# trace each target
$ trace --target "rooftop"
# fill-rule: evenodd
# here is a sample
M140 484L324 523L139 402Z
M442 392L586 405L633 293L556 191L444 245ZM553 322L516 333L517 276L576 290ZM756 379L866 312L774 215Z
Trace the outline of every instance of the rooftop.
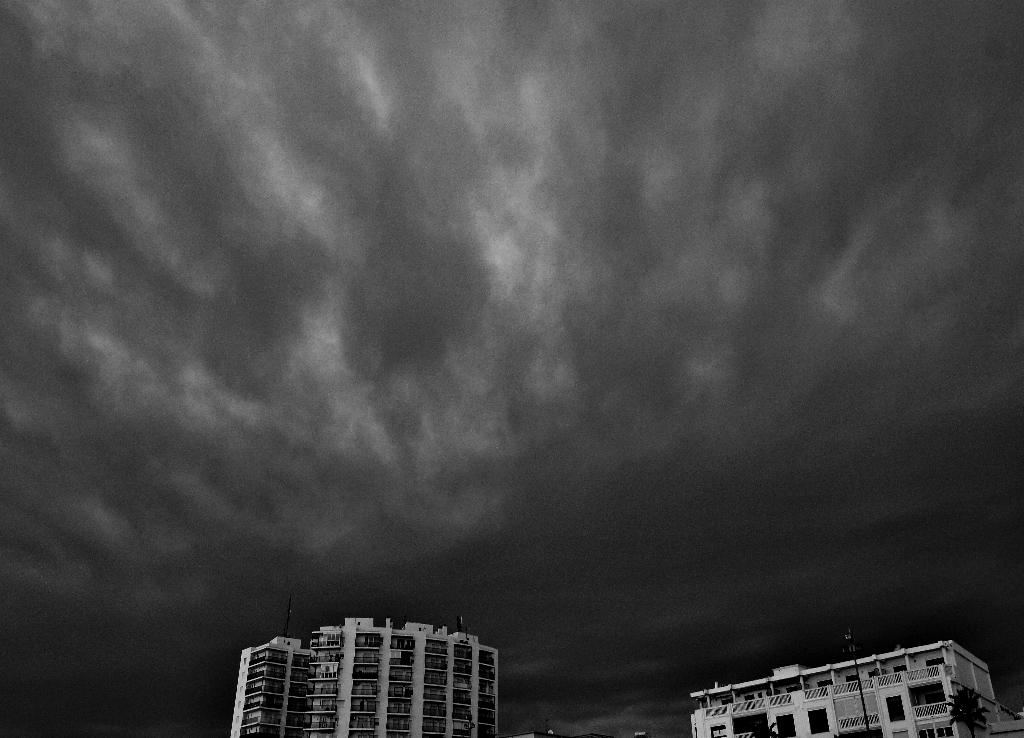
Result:
M752 687L763 686L776 682L793 679L802 675L816 675L836 669L853 668L855 663L853 659L811 668L798 664L790 665L774 668L772 676L733 684L719 685L690 693L690 696L695 698L729 693L734 690L748 689ZM885 653L867 655L856 658L856 665L861 666L873 663L931 651L940 650L945 647L954 649L969 659L987 670L987 664L979 659L955 642L947 640L916 647L896 649Z

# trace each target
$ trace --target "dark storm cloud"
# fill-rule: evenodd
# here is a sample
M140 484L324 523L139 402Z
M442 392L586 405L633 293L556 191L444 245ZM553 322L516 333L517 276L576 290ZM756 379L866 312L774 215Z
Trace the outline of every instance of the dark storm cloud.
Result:
M1011 5L959 3L567 3L107 2L9 2L1 11L0 225L2 229L0 411L2 470L0 577L18 601L3 618L10 631L47 628L52 658L105 659L138 710L120 712L86 689L71 709L80 734L177 734L226 725L231 685L208 685L200 719L179 708L147 708L136 684L152 680L132 653L177 654L166 688L184 696L216 651L230 682L237 649L266 637L265 602L295 588L324 621L366 612L440 621L460 607L503 652L502 731L561 721L558 730L683 732L690 689L753 676L787 658L832 660L829 623L867 620L890 602L886 625L864 626L879 641L958 636L1006 674L1015 667L999 649L1022 605L1010 584L1019 578L1021 382L1021 35ZM952 556L948 540L972 541L969 557ZM75 634L101 634L87 648Z

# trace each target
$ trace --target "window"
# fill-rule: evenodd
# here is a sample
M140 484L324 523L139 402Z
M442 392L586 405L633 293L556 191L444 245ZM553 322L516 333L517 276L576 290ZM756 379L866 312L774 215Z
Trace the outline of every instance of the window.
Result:
M945 726L936 728L936 735L940 738L951 738L953 735L953 730L951 726Z
M848 675L846 678L846 682L849 683L858 681L858 677L855 673L855 675Z
M933 666L940 665L944 664L944 660L941 656L936 658L927 659L925 663L926 666Z
M791 685L786 687L785 691L787 692L785 693L791 693L796 692L801 690L801 689L800 685Z
M711 734L711 738L724 738L726 729L726 727L723 723L722 725L715 725L710 727Z
M830 686L834 683L830 678L826 680L821 680L816 683L816 687L820 688Z
M825 708L807 711L810 733L815 734L826 733L830 731L827 711Z
M906 719L902 697L898 695L886 697L886 705L890 722L901 721Z
M796 734L795 726L795 722L793 714L784 714L776 716L776 730L778 738L795 738Z
M935 733L934 729L920 729L919 732L919 738L935 738Z
M907 666L905 665L897 665L893 667L893 673L896 673L903 672L907 671Z

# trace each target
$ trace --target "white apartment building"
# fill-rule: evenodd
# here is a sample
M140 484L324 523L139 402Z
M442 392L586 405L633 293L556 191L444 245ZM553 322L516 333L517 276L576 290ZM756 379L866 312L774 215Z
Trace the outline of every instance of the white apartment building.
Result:
M497 725L497 651L480 645L476 636L463 632L448 633L447 628L418 623L393 626L391 619L346 618L344 625L321 627L312 638L305 729L307 738L495 738Z
M240 738L244 736L276 736L286 738L304 738L303 728L306 699L309 651L301 649L301 640L280 636L261 646L244 649L241 654L230 738Z
M691 718L693 738L749 738L758 722L774 725L779 738L926 738L972 738L964 724L950 724L947 700L963 686L978 691L989 722L1012 720L1016 715L995 701L988 665L951 640L913 648L902 648L853 660L813 668L797 665L775 668L771 677L711 688L691 693L699 705Z

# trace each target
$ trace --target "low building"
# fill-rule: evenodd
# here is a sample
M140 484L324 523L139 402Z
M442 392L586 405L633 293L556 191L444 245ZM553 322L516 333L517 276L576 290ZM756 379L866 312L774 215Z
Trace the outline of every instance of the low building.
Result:
M301 649L301 639L279 636L260 646L244 649L241 653L230 737L239 738L246 736L276 736L280 738L303 738L304 715L306 708L306 687L310 651Z
M899 648L890 652L812 668L800 664L776 668L769 677L692 692L699 705L691 718L693 738L750 738L760 725L772 724L779 738L944 738L972 738L965 725L950 723L947 700L964 686L976 691L987 710L990 723L1014 719L1013 713L995 701L988 665L951 640L913 648Z

